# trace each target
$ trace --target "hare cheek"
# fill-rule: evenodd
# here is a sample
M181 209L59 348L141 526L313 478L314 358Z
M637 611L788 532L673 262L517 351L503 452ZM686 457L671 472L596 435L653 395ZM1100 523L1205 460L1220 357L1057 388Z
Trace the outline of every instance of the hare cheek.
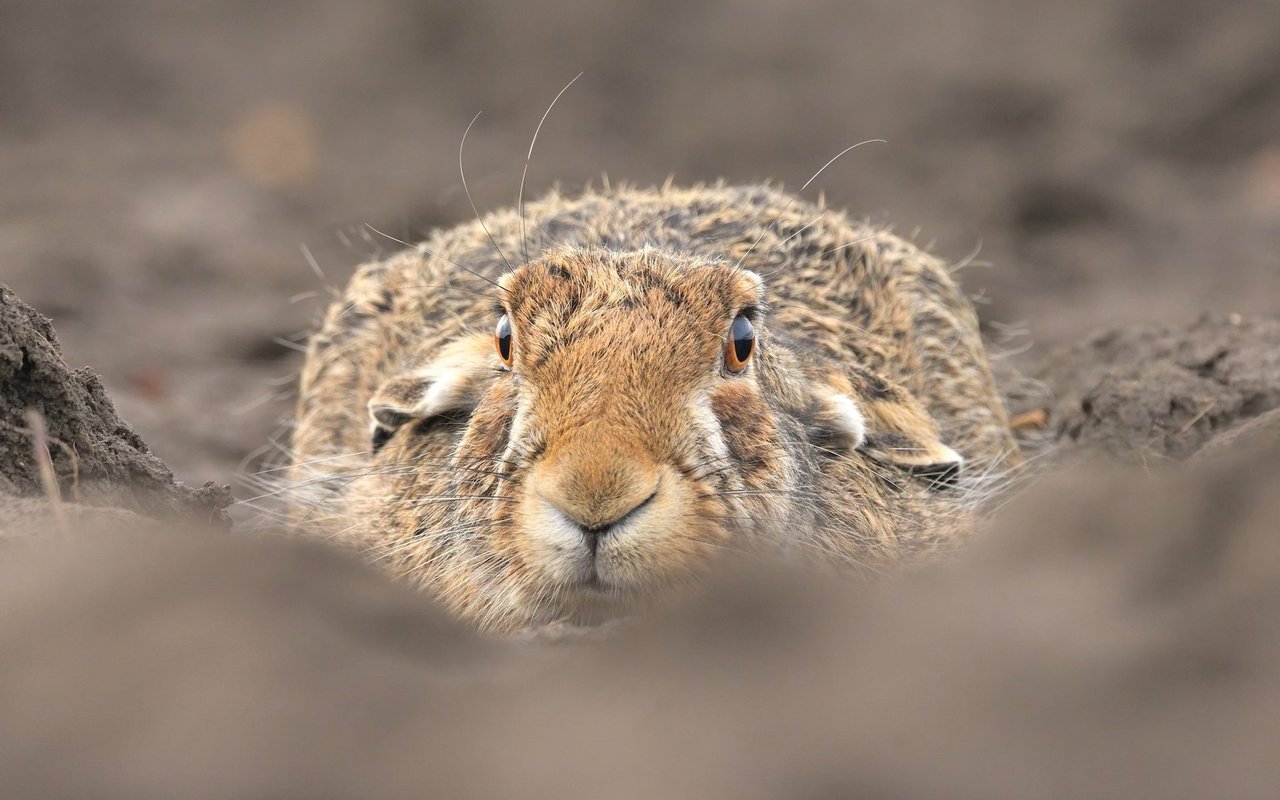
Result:
M517 445L526 435L531 412L530 410L531 402L528 398L521 396L517 402L516 410L512 418L509 430L507 446L503 456L507 463L515 463L519 449Z
M694 399L689 409L690 417L704 451L702 455L709 461L729 459L730 449L723 435L720 421L714 412L710 396L704 395Z

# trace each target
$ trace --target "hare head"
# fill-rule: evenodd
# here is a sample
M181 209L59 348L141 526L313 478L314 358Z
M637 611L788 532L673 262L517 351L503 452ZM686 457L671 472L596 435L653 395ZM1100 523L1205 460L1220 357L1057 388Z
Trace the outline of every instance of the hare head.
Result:
M434 353L428 362L402 370L379 386L369 402L376 467L364 480L377 483L377 507L367 513L384 521L380 536L401 540L401 571L423 581L456 610L494 629L556 619L593 619L636 605L697 574L719 554L783 546L823 522L826 504L856 502L826 466L840 459L870 475L889 467L944 483L958 471L961 458L940 441L934 420L909 395L876 375L830 362L771 330L765 280L731 262L655 249L619 251L564 247L547 251L503 276L489 331L465 333Z

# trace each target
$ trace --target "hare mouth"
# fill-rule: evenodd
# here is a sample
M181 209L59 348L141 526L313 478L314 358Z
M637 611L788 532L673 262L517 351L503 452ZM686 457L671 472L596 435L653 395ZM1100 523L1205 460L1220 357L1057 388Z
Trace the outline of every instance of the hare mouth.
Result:
M620 518L604 526L590 527L583 525L549 504L544 517L553 522L551 533L555 538L549 565L569 588L598 596L626 594L626 581L618 581L619 566L628 560L628 553L634 546L628 539L644 532L646 517L658 493L656 489L648 497Z
M661 466L651 483L630 495L635 499L621 507L616 501L602 513L592 513L595 509L553 502L556 495L547 496L535 490L524 494L518 518L521 531L521 549L526 564L540 573L547 586L587 604L616 602L627 603L636 597L649 596L697 567L704 555L693 514L694 493L673 468ZM604 524L586 525L604 518Z

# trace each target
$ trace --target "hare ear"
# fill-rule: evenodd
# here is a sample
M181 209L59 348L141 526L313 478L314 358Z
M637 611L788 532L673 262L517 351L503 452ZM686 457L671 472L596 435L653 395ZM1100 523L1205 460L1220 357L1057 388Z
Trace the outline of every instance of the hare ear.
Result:
M834 377L831 388L819 402L819 422L828 430L842 433L848 448L858 450L878 461L894 465L937 484L953 485L959 476L964 460L955 450L943 443L936 422L912 395L881 376L865 370L855 370L851 375Z
M855 450L863 446L867 438L866 419L854 399L848 394L831 391L823 391L818 394L814 418L815 429L822 432L824 438L831 444L851 450Z
M425 366L395 375L379 386L367 404L372 426L372 449L377 452L399 428L415 420L423 420L470 408L475 404L481 382L493 374L493 365L487 362L492 358L492 344L488 337L476 335L457 340L444 348L438 358ZM485 352L478 352L482 343Z
M958 453L935 438L920 438L894 431L869 434L862 450L877 460L899 466L911 474L924 478L938 485L953 486L958 481L964 460Z

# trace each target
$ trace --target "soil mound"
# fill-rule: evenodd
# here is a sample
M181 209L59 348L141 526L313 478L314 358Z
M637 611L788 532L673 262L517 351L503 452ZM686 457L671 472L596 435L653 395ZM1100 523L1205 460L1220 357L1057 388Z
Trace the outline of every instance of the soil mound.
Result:
M1137 325L1100 330L1080 342L1057 348L1049 354L1039 375L1053 396L1049 418L1059 440L1129 459L1156 457L1187 458L1222 431L1280 407L1280 321L1263 318L1249 319L1234 315L1207 315L1188 327Z
M174 480L173 475L128 425L118 417L98 375L86 368L72 370L67 367L50 321L17 298L12 291L0 283L0 494L39 495L42 491L33 448L28 412L38 412L47 430L49 455L63 499L98 506L110 506L159 517L185 517L225 524L224 508L232 502L227 489L210 483L196 491Z

